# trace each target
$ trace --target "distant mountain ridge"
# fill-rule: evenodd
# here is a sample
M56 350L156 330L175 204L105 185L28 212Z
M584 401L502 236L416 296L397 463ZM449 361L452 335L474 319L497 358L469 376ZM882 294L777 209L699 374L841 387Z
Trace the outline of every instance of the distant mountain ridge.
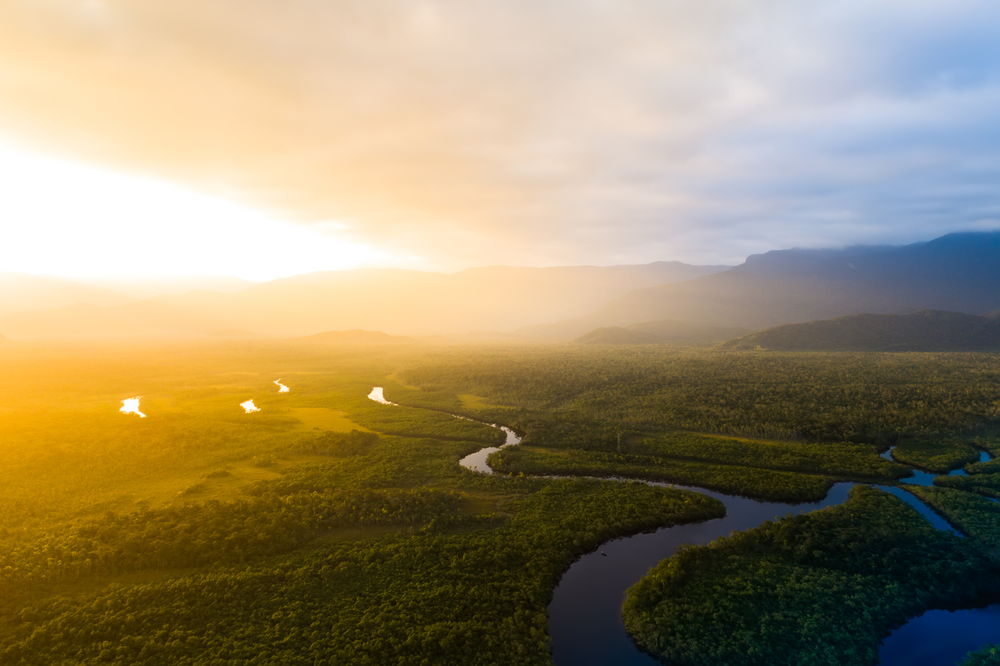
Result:
M585 314L614 298L635 289L703 276L726 267L686 265L675 261L632 266L524 268L500 266L477 268L450 274L397 269L367 269L313 273L256 284L231 294L204 290L164 295L124 304L79 303L28 312L0 312L0 330L19 339L202 337L258 336L277 337L300 336L328 330L363 329L410 335L460 334L475 330L504 330Z
M852 315L833 319L784 325L753 333L722 344L723 349L758 349L782 351L980 351L1000 349L1000 319L946 311L927 310L914 313L900 315L870 314Z
M733 268L662 262L634 266L529 268L492 266L445 274L401 269L369 269L312 273L249 286L229 285L230 293L206 290L161 295L140 300L105 290L33 280L7 279L12 288L0 291L0 330L13 339L269 337L293 337L334 330L364 329L411 336L456 336L478 331L500 338L509 333L521 339L570 341L604 328L588 340L677 340L677 334L642 329L649 322L674 322L673 326L751 330L866 313L901 314L927 309L977 314L1000 311L1000 232L952 233L931 241L902 246L865 246L823 250L778 250L749 257L745 263Z
M750 256L745 263L731 269L687 281L641 289L611 300L607 305L586 316L534 328L531 334L553 337L575 337L597 327L630 325L635 322L662 319L752 329L864 313L901 313L932 309L981 314L1000 309L1000 232L955 233L927 242L901 246L863 246L829 250L781 250Z

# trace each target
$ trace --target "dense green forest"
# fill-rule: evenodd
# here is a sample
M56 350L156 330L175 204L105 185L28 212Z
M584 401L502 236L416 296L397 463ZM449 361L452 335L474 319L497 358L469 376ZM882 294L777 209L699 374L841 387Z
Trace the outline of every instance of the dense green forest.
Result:
M527 445L495 452L490 458L490 464L497 470L513 474L585 476L617 476L698 486L763 500L794 502L816 501L822 499L833 482L839 480L856 480L889 483L909 473L909 469L875 456L872 446L843 443L816 444L731 438L680 432L651 437L624 439L618 451L552 448Z
M985 494L1000 492L997 463L975 463L977 447L998 450L995 355L770 354L679 351L667 348L366 346L249 342L229 345L116 348L28 347L0 350L0 430L0 663L438 663L548 663L545 610L555 584L574 558L614 536L720 516L723 506L704 495L635 483L529 478L535 473L594 476L614 474L714 488L758 498L797 500L820 498L833 480L892 483L909 469L878 457L892 443L900 461L941 470L966 463L971 476L941 478L925 497L956 524L988 543L994 511L961 488ZM504 440L500 431L446 412L512 425L524 436L525 446L505 449L492 460L505 474L482 476L458 467L460 457ZM919 530L906 519L877 522L876 531L893 552L908 553ZM818 538L802 571L843 554L840 543ZM934 536L926 542L977 562L984 552ZM918 609L887 596L880 607L895 621ZM122 399L139 395L147 419L117 413ZM855 592L840 586L824 597L802 595L805 607ZM366 399L372 386L384 386L393 408ZM250 397L263 411L245 415L238 404ZM293 391L278 395L271 381L279 376ZM983 592L969 577L963 595ZM852 520L867 520L867 512L851 509Z
M510 421L532 435L532 443L555 447L615 449L619 432L671 432L679 430L769 439L867 443L882 448L910 437L943 434L974 435L1000 419L1000 403L996 391L1000 376L995 354L780 353L677 351L654 345L617 348L536 348L483 350L470 354L463 350L442 350L430 361L402 373L410 383L444 394L472 393L498 407L485 413ZM461 408L459 401L440 398L435 403L443 408Z
M992 550L979 540L963 540L931 528L917 513L895 498L873 489L857 486L846 504L770 523L702 547L687 548L659 565L628 592L624 611L627 628L643 648L673 664L837 665L874 663L879 637L927 607L956 606L1000 593L1000 561Z
M719 516L723 508L715 501L697 494L633 484L620 487L610 482L569 481L522 484L511 491L505 512L458 512L448 497L430 497L376 522L381 525L413 524L409 530L362 530L373 525L366 515L327 528L323 537L293 556L265 558L275 547L262 542L273 534L264 528L256 535L240 527L220 533L230 521L239 521L244 507L238 504L212 510L215 523L178 523L194 533L190 554L216 554L233 562L232 551L213 542L233 542L253 563L97 588L82 598L53 598L24 606L8 624L0 661L43 664L63 661L129 663L146 660L192 663L218 658L259 663L392 663L400 661L491 664L546 663L545 608L551 588L575 554L586 551L617 533ZM167 568L195 564L177 551L168 534L145 545L148 563ZM286 533L314 529L315 522L274 507L259 518Z
M803 502L822 499L833 482L831 478L814 475L790 473L750 467L722 465L674 460L669 458L580 450L554 450L537 447L520 446L516 448L504 449L491 455L488 462L498 471L513 474L605 477L615 476L698 486L738 495L774 501Z
M944 473L952 469L977 461L980 453L967 438L938 434L933 436L921 436L904 439L897 445L892 454L894 460L937 473Z
M979 494L1000 498L1000 473L996 472L997 467L990 467L991 473L979 473L969 476L949 476L936 478L935 483L942 486Z
M930 505L950 522L958 527L966 534L971 535L1000 550L1000 504L987 498L968 492L963 492L947 488L931 487L915 487L910 490Z
M965 313L934 310L924 310L907 314L857 314L831 319L783 325L757 332L726 342L723 346L729 349L761 349L795 351L821 350L830 351L955 351L1000 350L1000 323L993 317L983 317Z

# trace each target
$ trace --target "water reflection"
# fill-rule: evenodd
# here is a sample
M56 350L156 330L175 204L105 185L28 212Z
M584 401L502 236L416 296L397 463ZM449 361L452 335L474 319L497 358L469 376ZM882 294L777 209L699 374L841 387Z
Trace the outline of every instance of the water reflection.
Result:
M240 403L240 405L244 410L245 413L248 414L262 411L256 406L253 399L251 399L244 402Z
M146 418L146 414L140 411L140 404L141 396L139 397L135 397L124 399L122 401L122 405L119 410L122 414L133 414L138 416L141 418Z
M384 405L399 406L396 403L389 401L384 397L383 387L377 386L372 388L370 392L367 396L369 399Z
M486 474L493 474L494 470L489 466L487 461L490 455L505 447L519 445L522 438L512 429L506 426L478 421L461 415L451 414L453 417L486 425L500 430L505 433L505 443L498 447L486 447L478 450L466 456L459 461L460 466L471 471ZM367 397L372 400L381 404L398 406L396 403L386 400L383 387L377 386L372 388Z
M883 666L939 666L947 664L958 664L968 652L979 649L985 645L1000 642L1000 603L981 608L954 610L932 610L912 619L889 635L879 648L879 663Z

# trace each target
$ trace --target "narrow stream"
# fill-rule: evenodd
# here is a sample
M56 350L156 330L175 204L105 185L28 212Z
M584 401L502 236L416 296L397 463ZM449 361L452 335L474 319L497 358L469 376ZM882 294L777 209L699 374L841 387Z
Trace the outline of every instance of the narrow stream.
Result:
M840 504L846 500L854 482L835 483L821 502L802 504L763 502L696 487L620 478L608 479L624 482L636 481L647 484L694 491L717 499L725 505L726 516L699 523L669 527L612 540L576 560L563 575L553 593L548 612L553 663L567 666L610 665L619 666L654 665L660 662L639 650L625 629L620 610L627 590L654 566L684 545L703 545L734 532L748 530L764 522ZM952 611L932 610L912 619L884 639L878 652L881 666L942 666L958 663L968 652L991 643L1000 643L1000 603L981 608ZM492 452L521 443L521 437L509 427L476 421L504 431L507 440L499 447L485 447L459 460L462 467L477 473L494 474L487 461ZM897 497L919 512L934 527L959 536L965 536L916 496L900 487L877 485L879 489ZM917 485L933 485L934 474L917 470L899 482ZM385 405L397 405L385 399L382 387L374 387L368 397ZM892 448L880 455L892 461ZM984 450L979 462L992 459ZM966 474L960 468L948 474Z
M485 424L503 431L506 437L505 443L498 447L487 447L476 451L466 456L459 461L459 465L471 471L488 474L494 474L494 470L489 466L487 461L490 455L498 451L502 448L518 445L521 441L521 437L509 427L496 424Z

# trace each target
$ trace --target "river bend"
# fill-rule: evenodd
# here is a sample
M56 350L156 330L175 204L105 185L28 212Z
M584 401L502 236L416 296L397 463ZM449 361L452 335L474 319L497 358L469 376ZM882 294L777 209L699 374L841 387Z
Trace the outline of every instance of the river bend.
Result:
M712 497L725 504L726 516L704 522L665 527L649 532L613 539L577 559L561 577L548 608L549 630L554 664L569 666L634 666L660 663L639 649L625 630L621 610L626 590L641 579L650 569L684 545L703 545L737 531L749 530L765 522L844 503L854 482L835 483L821 502L793 504L759 501L703 488L643 480L610 477L606 480L629 481L693 491ZM880 645L879 661L882 666L943 666L957 663L969 652L987 644L1000 643L1000 603L981 608L952 611L930 610L894 630ZM521 443L521 437L508 426L475 421L502 430L507 438L502 446L484 447L458 461L463 468L479 473L494 474L487 461L492 452ZM917 510L933 527L961 536L965 536L930 507L900 486L875 485ZM900 482L916 485L932 485L935 474L918 470ZM367 397L384 405L399 406L385 398L383 387L374 387ZM892 448L881 456L892 461ZM979 461L991 459L984 451ZM948 474L966 474L960 468ZM453 417L474 420L452 413Z

